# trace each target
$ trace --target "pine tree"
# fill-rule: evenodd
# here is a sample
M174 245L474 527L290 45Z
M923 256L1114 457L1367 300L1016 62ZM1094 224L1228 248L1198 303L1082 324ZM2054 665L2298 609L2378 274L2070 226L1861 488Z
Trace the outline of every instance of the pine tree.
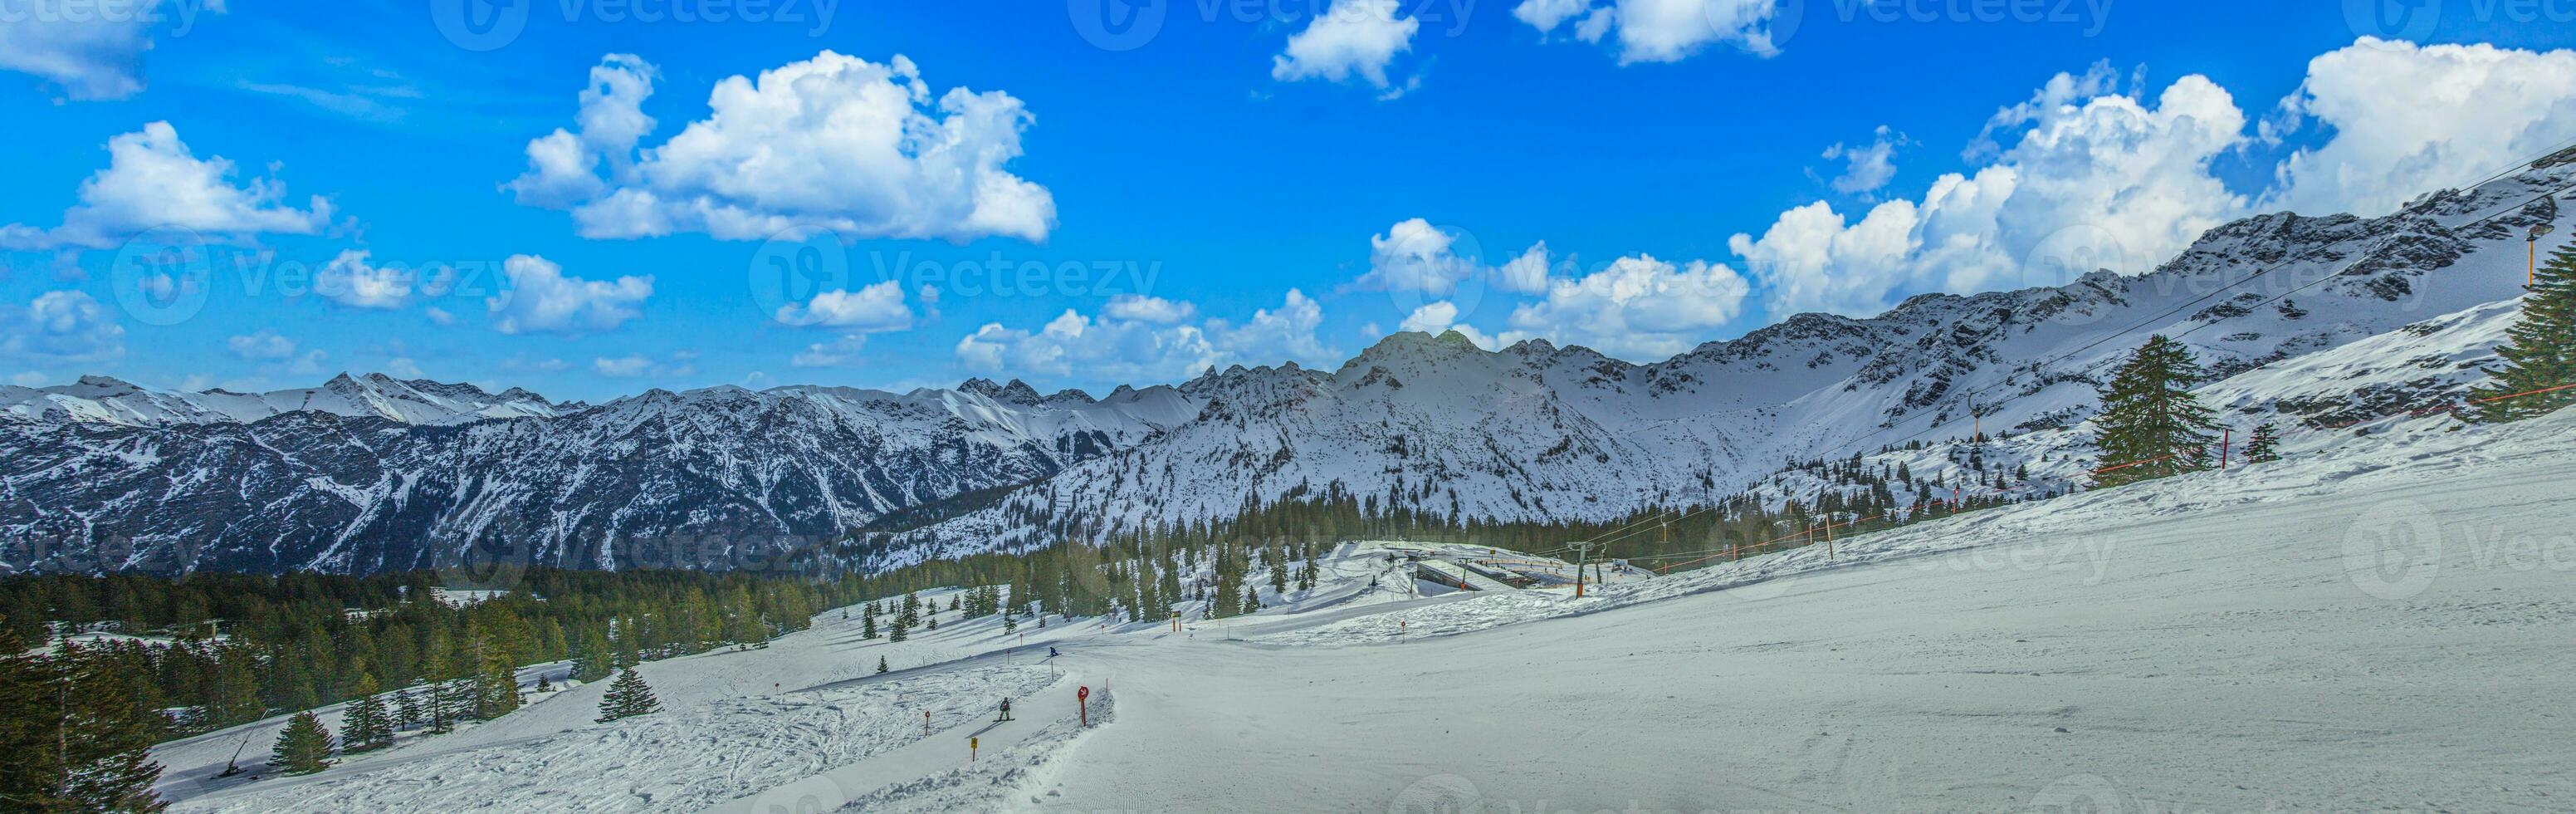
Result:
M331 766L331 735L316 716L309 711L296 713L275 744L270 762L289 775L313 774Z
M2168 338L2157 334L2114 373L2111 382L2102 389L2103 412L2095 418L2098 434L2095 442L2102 466L2119 468L2095 475L2096 487L2105 488L2192 471L2205 463L2208 449L2217 439L2212 411L2199 404L2189 389L2205 376L2187 348Z
M342 741L345 751L353 753L366 751L381 747L391 741L393 724L388 718L383 700L377 695L378 687L372 675L362 673L352 691L358 699L351 703L343 721Z
M879 663L874 671L878 674L883 674L889 672L889 667L885 658L881 655Z
M397 693L395 708L396 720L392 726L395 730L423 724L424 713L417 694L407 691Z
M908 638L907 626L899 615L891 627L888 637L888 642L905 642Z
M658 701L652 694L649 687L632 667L622 669L603 698L600 708L601 715L596 722L605 723L625 718L654 713L660 710Z
M866 640L873 640L879 637L875 615L863 615L862 638Z
M473 718L491 720L518 709L522 702L518 690L514 667L507 652L493 637L487 636L478 640L477 648L481 653L476 676L472 679L470 688Z
M2489 370L2490 382L2473 390L2470 418L2482 422L2512 422L2546 415L2576 403L2576 388L2532 395L2521 395L2576 383L2576 243L2559 249L2536 273L2535 285L2524 295L2521 316L2508 331L2508 342L2497 351L2505 366Z
M2277 426L2271 422L2265 422L2256 427L2244 450L2244 456L2247 463L2257 464L2273 462L2281 458L2278 450L2279 438Z

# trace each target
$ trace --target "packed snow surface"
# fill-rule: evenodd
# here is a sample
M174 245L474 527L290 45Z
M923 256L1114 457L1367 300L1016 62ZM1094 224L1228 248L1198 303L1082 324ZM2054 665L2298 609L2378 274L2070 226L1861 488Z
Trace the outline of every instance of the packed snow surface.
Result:
M2406 421L2374 432L2295 435L2288 460L2005 508L1671 576L1617 581L1578 600L1562 588L1417 596L1374 542L1337 547L1316 590L1290 593L1256 616L1171 627L1083 620L1005 634L995 618L943 625L901 644L861 640L837 611L766 649L719 652L643 665L666 711L610 724L591 723L602 686L565 689L500 720L352 759L314 777L208 780L245 736L263 753L280 721L202 736L160 749L173 811L1601 811L2566 811L2576 799L2576 540L2566 520L2576 514L2576 410L2516 426L2459 430L2447 417ZM1018 698L1014 722L992 721L1000 697ZM1092 687L1090 728L1071 694Z

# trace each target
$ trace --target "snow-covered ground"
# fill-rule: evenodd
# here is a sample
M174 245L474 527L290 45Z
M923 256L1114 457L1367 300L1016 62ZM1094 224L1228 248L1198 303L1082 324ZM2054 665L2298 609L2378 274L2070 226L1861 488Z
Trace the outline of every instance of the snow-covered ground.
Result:
M173 811L1342 811L2562 811L2576 808L2576 472L2576 411L2507 428L2455 430L2447 418L2402 421L2363 438L2348 432L2293 435L2289 460L1988 511L1858 539L1607 588L1578 601L1561 589L1420 596L1368 546L1337 548L1319 588L1227 623L1022 626L1026 644L990 619L943 625L902 644L861 641L835 611L766 650L719 652L643 666L667 711L611 724L591 724L601 686L567 689L502 720L354 759L313 777L204 784L247 731L263 754L275 721L163 748ZM1093 688L1093 727L1075 726L1074 687ZM1017 722L992 724L992 704L1016 696Z

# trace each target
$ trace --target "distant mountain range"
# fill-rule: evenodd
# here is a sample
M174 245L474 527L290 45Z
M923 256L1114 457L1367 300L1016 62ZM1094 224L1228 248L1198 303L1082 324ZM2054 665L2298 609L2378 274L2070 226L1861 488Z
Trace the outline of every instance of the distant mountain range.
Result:
M2221 226L2154 272L2131 278L2100 271L2064 286L1964 296L1921 295L1872 320L1809 314L1649 365L1537 340L1486 352L1459 335L1395 334L1330 372L1288 365L1222 370L1177 385L1044 395L1018 381L899 393L828 387L654 391L597 405L553 402L529 391L344 374L318 388L258 394L161 392L98 376L55 388L0 387L0 568L369 572L455 565L477 544L510 543L537 562L576 567L735 567L871 528L902 530L865 555L870 565L1053 542L1041 518L1081 517L1097 531L1229 515L1245 504L1336 488L1390 507L1475 519L1606 519L1651 502L1690 503L1770 488L1775 499L1800 496L1778 473L1792 459L1846 456L1917 438L1941 443L1980 430L2022 435L2013 455L2072 482L2097 387L2108 368L2154 333L2182 336L2221 378L2202 390L2233 418L2323 426L2449 399L2477 377L2521 293L2528 227L2562 220L2553 190L2576 179L2576 166L2545 164L2471 191L2434 194L2389 217L2267 215Z

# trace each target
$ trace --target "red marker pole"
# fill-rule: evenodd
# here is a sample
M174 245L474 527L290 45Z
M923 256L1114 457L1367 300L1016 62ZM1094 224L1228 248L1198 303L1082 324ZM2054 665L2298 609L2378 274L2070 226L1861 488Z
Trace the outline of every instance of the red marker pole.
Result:
M1077 695L1078 703L1081 710L1081 727L1088 727L1087 706L1087 700L1089 693L1088 686L1082 686L1078 688Z

